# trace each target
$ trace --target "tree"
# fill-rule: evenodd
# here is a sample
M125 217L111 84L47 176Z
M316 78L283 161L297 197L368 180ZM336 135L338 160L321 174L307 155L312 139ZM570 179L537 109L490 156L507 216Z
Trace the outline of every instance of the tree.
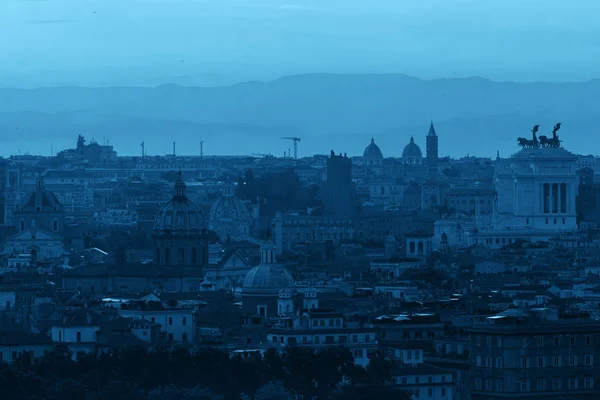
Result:
M293 398L292 394L285 389L283 382L278 381L276 382L271 382L263 386L258 389L254 396L254 400L288 400Z

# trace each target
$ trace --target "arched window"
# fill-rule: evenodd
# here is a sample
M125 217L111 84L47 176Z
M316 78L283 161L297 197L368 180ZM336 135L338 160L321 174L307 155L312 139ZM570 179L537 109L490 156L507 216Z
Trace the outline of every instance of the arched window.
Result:
M58 222L55 218L53 221L53 229L56 233L58 230Z
M164 252L165 254L165 264L169 264L171 262L170 257L170 248L166 247Z
M195 265L197 262L197 248L193 247L195 248L192 248L191 263Z
M422 241L419 241L418 246L418 250L421 255L424 251L424 246Z
M157 248L156 250L155 259L156 257L155 262L156 264L160 265L160 249Z
M410 252L411 253L415 253L415 244L414 242L410 242L409 246Z
M183 248L179 248L178 253L178 263L181 265L185 264L185 251Z

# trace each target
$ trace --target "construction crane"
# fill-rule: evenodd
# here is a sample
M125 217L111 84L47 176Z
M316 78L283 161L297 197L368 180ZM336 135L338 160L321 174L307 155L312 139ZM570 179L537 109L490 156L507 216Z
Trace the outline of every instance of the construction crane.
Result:
M297 137L283 137L280 139L287 140L291 140L293 141L294 155L294 159L297 159L297 146L299 141L301 141L301 138Z

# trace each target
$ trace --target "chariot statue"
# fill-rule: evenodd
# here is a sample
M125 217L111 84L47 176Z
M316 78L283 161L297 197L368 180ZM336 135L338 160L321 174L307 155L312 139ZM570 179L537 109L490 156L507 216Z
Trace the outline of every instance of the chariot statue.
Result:
M532 139L530 139L519 137L518 142L519 146L526 148L555 148L560 147L561 140L558 138L557 131L561 128L561 123L556 123L552 131L552 137L548 137L544 135L540 135L539 141L536 135L539 129L539 125L535 125L531 130L532 134Z

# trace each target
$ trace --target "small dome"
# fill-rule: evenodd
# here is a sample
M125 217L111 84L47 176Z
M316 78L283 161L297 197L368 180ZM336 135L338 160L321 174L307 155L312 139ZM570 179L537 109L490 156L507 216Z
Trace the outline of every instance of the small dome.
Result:
M182 179L180 174L179 178L175 185L176 193L172 199L160 209L155 218L154 229L160 231L183 231L200 230L205 229L205 220L202 212L185 194L185 184Z
M252 290L278 291L284 288L293 288L295 284L292 276L286 269L279 265L273 264L262 264L251 269L246 275L243 284L243 288L245 291Z
M54 193L45 188L43 178L40 173L40 175L36 183L36 188L29 192L26 196L22 205L24 211L35 212L39 212L56 211L63 208L62 206Z
M227 219L249 218L250 214L244 202L236 197L230 196L222 196L213 203L209 212L209 219L212 221Z
M363 154L363 158L370 160L381 159L383 159L383 156L381 150L377 144L376 145L373 138L372 138L370 143L365 149Z
M420 148L417 144L414 143L414 138L411 136L409 144L407 144L404 148L402 155L403 158L422 158L422 152Z
M316 298L317 296L317 292L315 288L311 286L309 286L306 290L304 294L304 297L307 298Z

